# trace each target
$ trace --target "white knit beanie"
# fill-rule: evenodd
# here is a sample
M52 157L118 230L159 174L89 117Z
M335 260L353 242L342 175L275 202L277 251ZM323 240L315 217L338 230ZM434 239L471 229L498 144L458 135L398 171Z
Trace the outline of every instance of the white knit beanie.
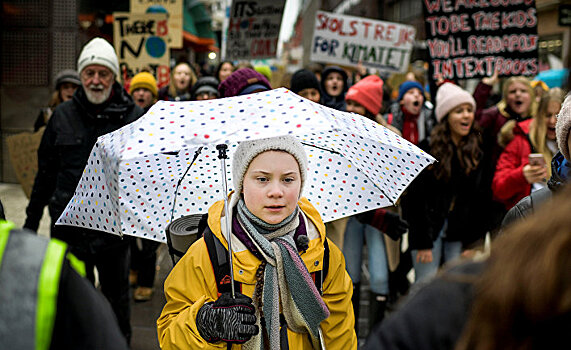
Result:
M556 135L559 149L564 156L568 161L571 161L570 152L568 145L568 139L571 127L571 93L568 94L561 107L561 109L558 115L556 125Z
M468 92L464 90L460 87L454 84L450 83L444 83L438 88L436 96L436 107L435 112L437 121L439 122L453 109L461 104L468 103L472 105L474 112L476 108L476 104L474 98Z
M256 156L264 152L273 150L284 151L290 154L295 158L299 165L301 178L300 198L307 175L307 165L308 165L306 153L302 145L298 139L292 136L287 135L276 137L240 142L233 156L232 165L233 183L236 196L233 195L231 207L236 203L243 188L243 180L246 172L250 164Z
M117 56L113 47L104 38L94 38L85 45L78 59L77 65L78 67L78 71L80 75L84 68L90 65L95 64L104 66L110 69L116 78L119 76L119 65Z

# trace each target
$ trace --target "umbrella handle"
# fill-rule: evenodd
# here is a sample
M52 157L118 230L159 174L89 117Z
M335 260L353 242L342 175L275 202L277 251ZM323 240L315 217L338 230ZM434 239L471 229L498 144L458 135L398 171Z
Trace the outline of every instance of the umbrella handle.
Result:
M228 148L227 144L219 144L215 147L219 152L218 157L221 161L221 166L222 182L224 198L224 206L225 216L224 220L226 229L227 237L229 260L230 269L231 287L231 292L232 298L235 298L234 273L233 272L233 252L231 242L231 227L229 217L230 219L230 211L228 207L228 197L227 195L228 191L227 187L226 168L225 159L229 159L226 153Z

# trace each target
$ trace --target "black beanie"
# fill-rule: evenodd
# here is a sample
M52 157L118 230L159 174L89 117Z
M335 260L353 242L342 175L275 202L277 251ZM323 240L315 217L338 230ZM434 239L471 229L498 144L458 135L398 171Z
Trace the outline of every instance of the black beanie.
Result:
M304 69L300 69L293 74L291 80L290 86L290 90L295 93L298 93L303 90L309 88L313 88L319 91L320 89L319 83L314 73L308 70Z

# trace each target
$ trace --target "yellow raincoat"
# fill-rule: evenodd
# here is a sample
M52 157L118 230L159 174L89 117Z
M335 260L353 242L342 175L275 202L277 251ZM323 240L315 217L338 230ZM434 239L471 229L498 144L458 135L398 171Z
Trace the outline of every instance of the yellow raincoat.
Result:
M227 345L224 341L213 344L207 342L200 336L195 321L199 309L206 303L217 299L217 291L214 273L205 242L202 237L192 245L184 256L173 269L167 278L164 285L166 304L157 322L159 341L162 349L226 349ZM342 349L346 350L357 349L357 339L354 330L354 316L351 302L352 292L352 283L345 269L345 262L342 253L333 243L329 241L330 256L328 273L323 283L323 298L330 312L330 316L321 323L326 350ZM323 265L325 228L318 211L303 197L298 203L301 209L308 219L307 229L310 240L309 249L301 256L310 273L321 270ZM236 237L232 236L234 279L242 284L242 294L252 297L255 289L255 274L261 261L252 254ZM224 202L220 200L209 208L208 226L226 248L228 246L221 225ZM288 340L290 349L313 349L308 335L296 333L288 329ZM242 349L241 345L234 344L233 349Z

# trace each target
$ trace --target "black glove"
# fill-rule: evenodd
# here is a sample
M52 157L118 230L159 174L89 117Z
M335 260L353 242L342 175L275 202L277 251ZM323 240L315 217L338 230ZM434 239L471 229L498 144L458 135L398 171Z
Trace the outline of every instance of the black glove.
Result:
M392 239L396 241L406 232L409 226L407 222L400 218L399 214L392 212L387 210L384 216L382 225L381 230L386 234Z
M216 302L207 303L201 307L197 314L196 322L199 333L205 340L211 343L222 341L241 344L247 341L253 336L258 334L259 330L256 324L255 308L252 303L252 299L240 293L236 293L233 299L230 293L223 293Z

